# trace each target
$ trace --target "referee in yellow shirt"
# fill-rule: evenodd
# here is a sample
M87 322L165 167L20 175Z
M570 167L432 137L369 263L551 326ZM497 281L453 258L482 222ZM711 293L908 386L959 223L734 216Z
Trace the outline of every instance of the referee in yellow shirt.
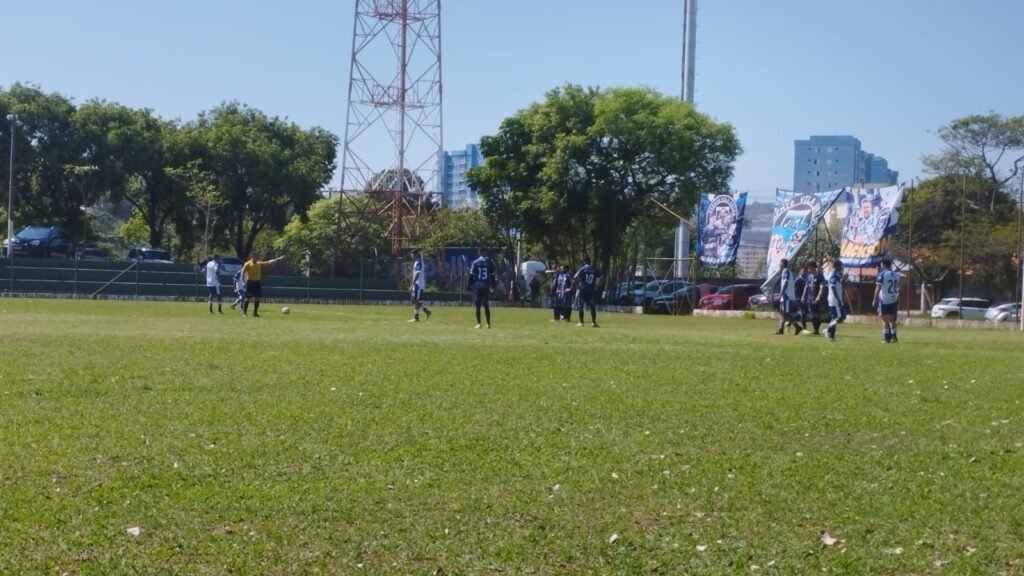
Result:
M283 255L271 260L263 261L258 260L258 253L254 251L250 253L250 259L243 264L242 272L245 279L246 290L245 299L242 305L242 315L246 317L250 298L254 301L253 312L253 317L259 317L258 311L260 303L261 291L262 266L272 264L285 258Z

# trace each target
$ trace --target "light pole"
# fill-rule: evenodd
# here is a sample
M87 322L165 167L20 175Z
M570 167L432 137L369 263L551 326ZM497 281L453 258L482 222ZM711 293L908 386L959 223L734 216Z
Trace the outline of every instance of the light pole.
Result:
M7 214L8 218L7 225L7 237L8 251L7 255L10 260L13 260L13 195L14 173L15 149L15 133L18 119L16 114L8 114L6 118L10 122L11 136L9 174L9 200Z

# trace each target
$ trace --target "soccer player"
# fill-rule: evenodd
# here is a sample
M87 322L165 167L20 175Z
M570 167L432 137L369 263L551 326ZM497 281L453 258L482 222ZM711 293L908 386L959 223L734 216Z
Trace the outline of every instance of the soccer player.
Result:
M208 261L205 266L206 280L206 285L208 289L208 306L210 314L213 314L213 301L215 297L217 301L217 312L222 315L222 303L221 286L218 275L221 269L220 257L218 254L214 254L213 258Z
M807 269L806 262L800 266L799 271L794 280L794 288L796 309L794 321L795 326L798 322L802 332L806 330L808 313L807 312L804 300L804 295L806 290L807 278Z
M557 266L557 270L552 278L552 294L553 322L563 321L567 321L571 318L570 297L573 280L572 276L567 270L565 265Z
M262 294L261 286L262 272L262 266L272 264L284 259L284 255L268 261L259 261L257 251L250 252L250 258L243 266L242 271L246 280L245 297L242 304L242 312L243 316L247 316L248 305L250 300L254 300L253 317L259 317L258 311Z
M843 294L843 266L840 260L836 259L833 263L833 270L828 278L827 285L828 302L830 321L825 331L825 338L830 342L835 342L837 325L846 318L846 305Z
M599 327L596 321L596 302L599 280L603 276L600 270L593 266L589 256L584 256L583 260L584 264L577 271L573 279L575 285L577 289L577 306L579 321L575 326L584 327L584 306L589 307L592 327Z
M410 253L413 260L413 274L411 284L409 289L410 293L410 298L413 308L413 317L408 322L418 322L421 309L425 315L426 320L430 320L431 312L421 301L422 292L425 287L425 272L422 258L420 250L415 249Z
M478 258L472 262L470 267L469 288L473 296L477 324L474 328L481 329L481 307L484 311L486 328L491 329L491 317L489 305L490 294L496 287L496 269L492 260L486 254L482 247L477 250Z
M245 280L243 272L240 268L233 276L234 286L236 297L230 306L233 311L236 306L242 303L245 297Z
M892 268L892 259L886 258L881 261L881 268L876 278L876 284L872 302L883 321L883 343L897 343L896 317L898 309L899 281L898 275Z
M827 284L826 279L822 271L818 268L817 263L812 261L808 263L808 282L806 296L810 310L810 314L813 331L813 335L820 335L820 327L824 320L828 317L826 288Z
M785 327L788 323L794 327L795 334L799 334L802 330L799 325L793 322L794 315L798 312L799 303L796 299L795 283L791 272L789 268L789 260L783 257L780 261L781 278L780 285L781 298L779 305L779 320L776 335L783 335L785 332Z

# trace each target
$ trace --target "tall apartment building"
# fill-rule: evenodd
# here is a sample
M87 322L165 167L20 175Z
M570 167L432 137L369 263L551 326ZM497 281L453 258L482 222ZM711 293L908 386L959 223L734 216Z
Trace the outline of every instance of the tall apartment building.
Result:
M477 193L469 187L466 178L466 173L470 168L482 166L484 161L478 144L468 144L464 150L448 151L443 152L440 162L439 173L445 206L454 209L479 208L479 199Z
M863 151L859 139L848 135L837 136L812 136L807 140L795 140L794 145L794 157L793 190L799 192L829 190L859 184L892 185L898 183L898 172L889 169L886 158Z

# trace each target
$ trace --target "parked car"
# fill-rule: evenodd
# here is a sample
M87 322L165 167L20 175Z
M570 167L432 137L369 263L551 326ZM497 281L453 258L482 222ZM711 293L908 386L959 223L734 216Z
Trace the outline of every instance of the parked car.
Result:
M765 308L769 308L777 309L781 300L781 292L772 292L770 300L768 295L761 293L755 294L749 297L748 302L748 308L752 309Z
M682 285L677 287L673 292L656 297L651 302L649 309L650 313L667 314L686 314L691 313L697 300L698 292L698 287L691 283L686 282Z
M171 256L166 250L153 248L140 248L133 248L128 252L127 260L135 260L141 262L160 264L173 264L174 262Z
M989 300L978 298L946 298L941 300L931 308L931 318L948 318L953 319L958 318L978 320L984 320L987 310L992 304Z
M644 286L644 282L636 281L630 282L622 282L616 285L614 291L606 295L606 300L613 304L625 306L635 304L635 295L638 291L642 293Z
M236 273L242 269L243 263L241 259L231 256L221 256L221 267L220 274L233 277L235 273Z
M642 305L645 310L649 308L654 299L659 297L668 295L680 288L693 285L692 283L680 280L654 280L649 282L640 290L634 290L634 299L635 303Z
M15 255L44 258L55 256L71 258L75 252L72 239L65 231L57 227L27 226L11 238L10 244ZM5 240L3 244L4 252L6 254L9 242Z
M1014 321L1018 320L1018 313L1021 307L1020 304L1007 303L992 306L986 310L985 316L985 320L995 322L1010 321Z
M705 296L700 299L699 306L702 309L715 310L739 310L748 308L750 297L760 294L760 286L756 284L738 284L724 286L720 288L713 294Z
M101 248L90 246L77 249L76 258L83 261L108 261L111 259L108 251Z

